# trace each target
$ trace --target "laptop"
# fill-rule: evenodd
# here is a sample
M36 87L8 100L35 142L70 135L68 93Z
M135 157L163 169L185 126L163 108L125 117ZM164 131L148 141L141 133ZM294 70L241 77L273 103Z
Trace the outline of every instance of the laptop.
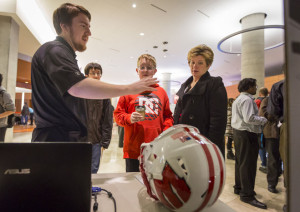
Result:
M89 212L91 201L91 164L92 146L90 143L56 142L36 142L34 143L0 143L0 211L7 212L28 212L26 211L35 212Z

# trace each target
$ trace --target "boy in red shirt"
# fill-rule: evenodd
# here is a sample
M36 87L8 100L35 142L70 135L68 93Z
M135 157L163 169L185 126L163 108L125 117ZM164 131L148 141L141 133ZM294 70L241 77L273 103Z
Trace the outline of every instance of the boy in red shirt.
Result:
M148 143L152 141L161 133L173 125L173 120L172 113L169 106L169 100L166 91L157 84L153 85L156 89L156 91L140 93L142 94L121 96L114 112L114 117L117 124L124 127L124 143L123 150L124 154L123 157L126 161L126 172L139 172L139 162L138 157L140 154L140 147L143 142ZM148 54L143 54L138 58L136 71L140 79L153 77L157 71L156 66L156 61L154 57ZM145 109L145 117L136 111L137 106L143 106Z

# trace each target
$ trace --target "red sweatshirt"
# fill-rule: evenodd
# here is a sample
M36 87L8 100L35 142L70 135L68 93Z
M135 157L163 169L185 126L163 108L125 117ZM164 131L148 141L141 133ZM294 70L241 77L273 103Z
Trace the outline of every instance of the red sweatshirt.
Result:
M170 110L168 97L164 89L160 87L157 83L154 87L158 90L156 91L134 95L121 96L118 103L117 107L114 112L114 117L117 124L124 127L124 147L123 145L124 158L137 159L140 154L140 148L141 144L145 142L148 143L152 141L163 131L174 125L173 124L173 120L172 113ZM145 115L145 120L137 122L132 124L130 120L131 115L135 110L135 106L143 106L143 104L146 108Z

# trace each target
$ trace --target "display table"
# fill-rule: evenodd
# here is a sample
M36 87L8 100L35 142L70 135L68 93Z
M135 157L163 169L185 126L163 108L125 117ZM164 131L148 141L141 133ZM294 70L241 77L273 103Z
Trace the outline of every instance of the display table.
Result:
M141 182L140 173L133 172L135 173L101 174L92 174L92 186L100 187L107 190L111 192L116 201L117 208L117 212L169 212L170 210L166 208L160 203L149 197L147 193L146 188ZM97 197L98 207L98 212L114 212L114 207L113 200L109 198L106 192L102 191ZM235 211L221 201L219 200L211 207L202 211L205 212L233 212ZM91 207L91 212L94 202L94 198L92 198Z

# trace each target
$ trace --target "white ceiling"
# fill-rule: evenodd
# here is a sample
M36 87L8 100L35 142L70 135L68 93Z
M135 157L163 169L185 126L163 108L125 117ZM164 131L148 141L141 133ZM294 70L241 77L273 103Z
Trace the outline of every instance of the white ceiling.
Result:
M241 59L239 55L222 53L217 48L218 42L224 37L241 29L240 19L247 15L258 12L266 13L265 25L283 25L283 0L277 0L84 0L74 0L69 2L82 5L92 14L91 27L92 35L89 40L86 51L78 54L79 65L82 69L88 62L97 62L102 65L104 74L102 80L109 83L128 84L139 79L135 71L137 57L144 53L149 53L156 57L158 66L157 78L162 79L162 72L172 72L171 79L183 83L190 75L186 57L189 50L199 44L206 44L214 50L215 60L209 71L213 75L222 77L226 85L236 84L240 79ZM266 75L272 75L279 72L284 61L284 46L270 50L265 51L265 59ZM21 29L20 34L20 53L32 56L38 45L37 41L28 30ZM54 32L52 24L52 12L66 1L60 0L35 0ZM282 42L284 33L281 29L265 30L266 47ZM233 41L235 47L239 46L240 40L237 36ZM173 82L171 88L177 90L180 83ZM135 8L131 7L134 2L138 6ZM145 36L139 36L142 31ZM224 43L224 49L229 45ZM164 45L164 40L169 43ZM153 46L159 46L155 50ZM167 48L167 52L162 51Z

